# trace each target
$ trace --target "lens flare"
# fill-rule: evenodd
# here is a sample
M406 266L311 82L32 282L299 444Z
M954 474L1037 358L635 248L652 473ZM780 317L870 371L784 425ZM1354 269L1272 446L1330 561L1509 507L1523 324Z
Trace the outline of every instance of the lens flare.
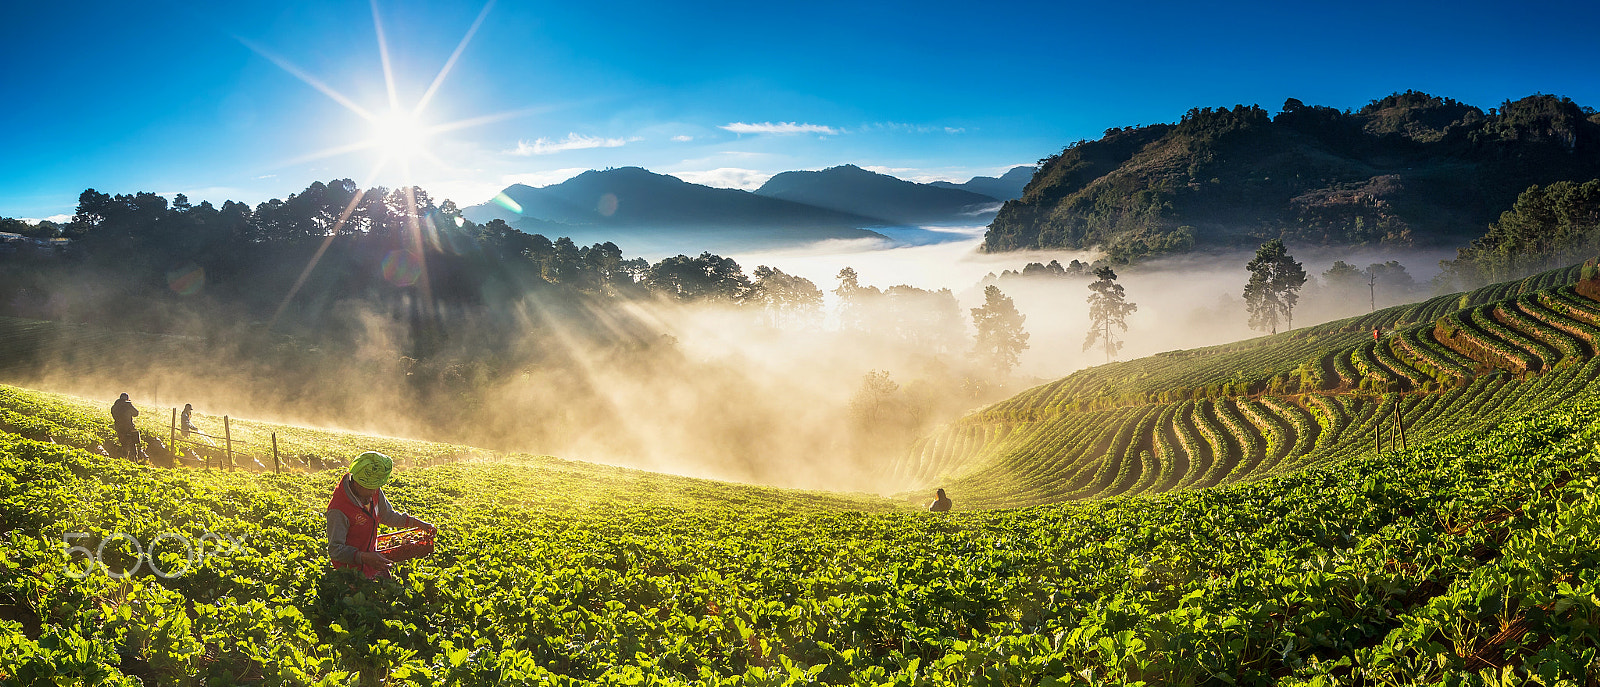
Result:
M179 295L192 296L203 290L205 279L204 269L191 263L166 272L166 277L170 289Z
M393 250L386 254L381 264L383 278L392 285L403 287L415 285L419 280L422 273L422 260L420 256L410 251L402 250Z
M618 209L619 201L616 195L612 193L605 193L600 197L597 208L598 212L603 216L608 217L612 216Z
M510 211L518 214L522 214L522 206L503 192L501 192L491 199L492 202Z

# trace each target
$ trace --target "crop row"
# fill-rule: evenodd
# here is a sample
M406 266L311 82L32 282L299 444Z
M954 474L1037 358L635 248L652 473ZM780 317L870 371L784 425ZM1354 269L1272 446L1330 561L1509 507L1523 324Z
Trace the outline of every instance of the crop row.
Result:
M1582 272L1576 267L1550 271L1527 279L1488 286L1469 293L1437 297L1418 304L1389 308L1377 313L1257 339L1199 349L1164 353L1137 360L1093 367L1026 391L980 412L985 419L999 421L1036 421L1089 409L1231 396L1302 393L1343 388L1358 388L1363 392L1418 389L1432 381L1435 387L1463 381L1479 363L1519 372L1541 370L1564 358L1588 358L1594 346L1573 350L1571 327L1512 304L1511 300L1573 303L1556 311L1600 328L1600 311L1572 285ZM1374 329L1400 330L1400 335L1371 349L1358 349Z
M1434 392L1374 395L1323 393L1286 397L1184 401L1081 413L1072 431L1051 433L1061 422L1020 423L1011 434L1029 441L1005 444L1005 457L981 462L943 485L980 505L1009 506L1187 490L1253 480L1305 467L1372 453L1381 435L1384 447L1397 445L1396 412L1401 418L1409 444L1483 425L1508 412L1534 409L1582 390L1600 371L1600 358L1578 365L1567 365L1522 380L1502 374L1481 376Z
M319 550L320 510L338 473L268 476L157 470L0 432L0 512L23 533L0 539L0 667L8 684L350 684L425 685L764 684L1022 685L1027 684L1587 684L1593 680L1600 577L1600 459L1592 449L1600 402L1592 392L1554 408L1555 398L1593 382L1592 363L1525 379L1483 377L1441 395L1325 396L1367 427L1398 409L1420 427L1453 415L1472 389L1501 396L1495 427L1375 457L1355 452L1344 462L1207 491L993 512L920 513L879 500L721 484L572 464L506 460L404 471L388 491L396 504L442 525L437 554L405 565L403 582L369 582L329 569ZM144 539L203 528L241 537L244 553L212 557L174 580L72 575L59 543L62 532L85 532L91 549L122 531ZM958 510L975 505L953 491Z
M1437 342L1433 337L1433 325L1411 326L1401 330L1395 338L1399 345L1417 362L1412 364L1440 381L1450 378L1457 379L1466 379L1472 375L1472 360Z
M1560 276L1506 285L1457 299L1459 306L1487 296L1511 297L1445 313L1438 321L1407 326L1376 342L1361 336L1318 340L1318 333L1285 340L1283 346L1253 349L1269 358L1266 368L1287 370L1265 381L1234 369L1219 398L1212 387L1197 398L1184 392L1167 401L1096 405L1116 395L1103 386L1088 399L1071 395L1105 373L1075 375L1017 397L1051 407L1045 412L1028 412L1020 405L980 413L962 422L1016 429L1008 441L983 446L954 462L965 466L951 483L972 491L981 502L1013 505L1211 487L1370 451L1379 437L1390 443L1397 411L1411 436L1424 437L1470 426L1504 409L1530 403L1515 393L1563 378L1542 379L1592 357L1600 330L1600 306L1571 286L1527 293L1528 284L1559 281ZM1145 371L1158 375L1187 364L1200 370L1251 348L1217 347L1148 364ZM1510 384L1496 368L1520 374L1544 371L1540 376ZM1442 302L1429 301L1422 313L1438 310ZM1291 367L1291 355L1312 354Z
M1528 315L1566 334L1579 342L1581 349L1579 357L1587 357L1600 348L1600 327L1596 327L1583 319L1565 316L1559 311L1548 306L1543 299L1536 296L1525 296L1517 300L1517 307Z
M1507 301L1494 305L1488 313L1490 317L1517 332L1552 349L1555 357L1547 360L1547 364L1553 365L1563 359L1580 360L1588 357L1585 347L1576 339L1545 322L1524 312L1516 301Z

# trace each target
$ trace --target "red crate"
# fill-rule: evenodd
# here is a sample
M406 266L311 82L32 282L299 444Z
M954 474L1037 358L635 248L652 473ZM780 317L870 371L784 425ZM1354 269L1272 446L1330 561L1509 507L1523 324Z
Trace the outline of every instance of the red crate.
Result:
M420 528L412 528L381 535L377 539L375 550L390 560L397 562L428 556L434 551L435 530Z

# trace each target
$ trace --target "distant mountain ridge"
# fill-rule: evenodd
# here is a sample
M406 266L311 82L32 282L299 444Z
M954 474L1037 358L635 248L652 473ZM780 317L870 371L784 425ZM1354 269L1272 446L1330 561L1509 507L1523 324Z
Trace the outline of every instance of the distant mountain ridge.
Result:
M786 172L775 176L756 192L705 186L635 167L587 171L563 182L537 188L517 183L506 188L491 201L464 208L463 217L479 224L499 219L522 231L550 236L569 236L578 241L628 241L630 246L650 252L682 250L736 250L800 245L833 239L889 239L877 229L934 224L987 222L1001 199L960 189L916 183L846 165L816 172ZM902 241L908 231L889 231Z
M994 212L1002 201L994 197L960 189L915 183L850 165L844 165L817 171L791 171L775 175L755 191L756 195L787 200L878 219L889 225L917 225L956 222Z
M1012 168L999 177L976 176L966 182L958 183L943 181L931 181L928 185L944 188L963 190L988 196L1001 201L1015 200L1022 196L1026 186L1033 177L1036 166L1021 165Z
M1288 99L1275 117L1258 106L1189 110L1178 123L1109 129L1100 140L1080 142L1043 161L1021 198L1005 203L986 232L984 250L1079 249L1099 246L1117 260L1203 248L1245 247L1273 238L1328 245L1463 245L1480 234L1529 185L1600 177L1600 114L1551 94L1531 96L1487 111L1446 98L1410 91L1376 100L1354 113Z
M539 188L518 184L505 188L493 201L464 209L464 217L478 223L499 219L530 233L557 234L583 241L627 240L635 244L658 242L663 245L682 243L687 250L704 246L723 250L808 243L831 239L885 238L865 228L882 223L876 219L730 189L707 187L635 167L627 167L582 173L564 182Z

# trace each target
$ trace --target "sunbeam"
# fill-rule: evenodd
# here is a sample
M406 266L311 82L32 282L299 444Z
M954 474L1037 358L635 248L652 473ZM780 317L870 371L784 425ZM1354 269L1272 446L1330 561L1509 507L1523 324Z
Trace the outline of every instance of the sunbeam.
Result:
M376 116L350 99L287 60L272 53L243 37L233 37L249 49L330 98L350 111L368 121L374 121Z
M494 6L496 0L488 0L443 66L417 103L412 114L416 116L422 113L457 61Z
M370 4L386 88L392 113L399 111L399 100L385 33L382 26L377 0L370 0Z
M343 211L333 227L325 237L274 313L268 325L269 330L273 327L292 301L353 212L368 191L371 183L387 162L387 158L379 161L362 184L358 187L357 192Z

